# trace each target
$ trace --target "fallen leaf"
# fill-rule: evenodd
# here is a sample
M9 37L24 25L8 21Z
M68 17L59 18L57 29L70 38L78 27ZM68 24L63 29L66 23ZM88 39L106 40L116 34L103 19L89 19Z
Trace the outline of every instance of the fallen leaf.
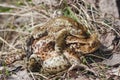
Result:
M113 47L113 42L116 37L117 36L113 33L115 32L110 31L101 35L100 40L102 45L101 49L104 51L108 51L113 50L114 46Z
M113 66L117 64L120 64L120 54L113 53L113 54L110 58L103 61L102 63L105 64L109 66Z
M7 80L32 80L29 76L27 72L27 70L22 70L24 71L19 71L15 74L13 74L9 77L8 78Z

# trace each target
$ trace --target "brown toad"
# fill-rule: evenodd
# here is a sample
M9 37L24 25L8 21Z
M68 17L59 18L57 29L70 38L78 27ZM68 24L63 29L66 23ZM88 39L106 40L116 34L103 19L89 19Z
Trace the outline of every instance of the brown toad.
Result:
M81 38L85 38L90 36L87 34L87 28L84 26L78 23L72 19L67 17L58 17L60 18L56 18L49 21L44 25L39 27L37 27L33 30L32 35L34 39L37 39L43 36L47 35L47 37L49 40L50 41L55 41L55 51L58 51L59 52L63 50L66 43L66 42L65 40L67 36L72 35L70 36L75 36Z
M59 72L67 69L73 64L80 64L79 55L78 53L73 50L71 50L69 49L69 45L67 45L64 51L63 52L63 53L56 52L54 48L55 44L56 43L51 41L49 42L48 42L42 39L38 40L40 41L35 42L33 46L38 46L39 44L39 49L35 50L35 49L32 50L36 51L30 56L29 61L29 68L33 71L39 71L43 73L47 73L51 74Z
M29 60L28 67L33 71L39 71L44 73L48 73L51 74L59 72L67 69L71 67L69 66L76 65L80 65L80 59L79 61L80 54L78 53L90 53L94 51L99 48L99 43L100 43L95 34L88 35L87 32L87 28L81 24L78 23L72 19L67 17L60 17L53 19L49 21L44 25L40 27L34 29L32 33L32 37L28 39L27 46L27 52Z

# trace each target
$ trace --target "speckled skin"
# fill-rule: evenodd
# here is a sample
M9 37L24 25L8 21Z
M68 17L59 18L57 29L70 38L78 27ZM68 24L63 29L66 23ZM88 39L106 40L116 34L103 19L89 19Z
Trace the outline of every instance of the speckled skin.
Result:
M28 57L29 62L28 63L28 68L29 68L33 71L39 71L43 73L47 73L52 74L63 71L67 69L71 66L75 64L80 64L80 62L79 58L81 53L85 53L84 54L93 52L99 48L100 43L98 39L96 34L87 35L87 28L73 20L73 19L66 17L58 17L60 18L56 18L49 21L47 23L40 27L35 28L32 33L32 37L30 37L27 43L27 52L29 56Z

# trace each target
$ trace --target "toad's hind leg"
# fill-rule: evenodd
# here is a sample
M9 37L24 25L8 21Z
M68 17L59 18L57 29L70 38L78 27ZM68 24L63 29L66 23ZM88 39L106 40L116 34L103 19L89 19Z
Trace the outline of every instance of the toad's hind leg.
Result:
M77 53L76 53L72 50L67 49L69 50L63 54L67 57L67 58L69 61L71 65L71 67L69 67L69 68L65 74L65 75L69 75L69 72L75 69L77 69L80 70L78 69L82 70L86 70L86 71L94 73L94 71L84 64L82 63L81 62L80 58L78 58L82 55L80 55Z
M83 64L72 64L72 66L66 71L68 72L64 72L66 73L62 76L65 77L66 77L70 75L70 71L73 71L75 69L79 70L83 70L91 73L96 76L96 75L95 71L91 69L87 66Z
M72 65L68 70L68 72L74 69L80 68L78 69L88 70L89 72L89 69L86 65L82 64L72 64Z

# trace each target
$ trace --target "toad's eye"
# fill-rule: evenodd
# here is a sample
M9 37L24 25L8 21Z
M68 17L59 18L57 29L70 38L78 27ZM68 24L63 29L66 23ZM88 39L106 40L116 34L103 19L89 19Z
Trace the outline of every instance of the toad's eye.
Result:
M79 35L83 32L80 30L72 29L70 32L70 34L76 36L74 35Z

